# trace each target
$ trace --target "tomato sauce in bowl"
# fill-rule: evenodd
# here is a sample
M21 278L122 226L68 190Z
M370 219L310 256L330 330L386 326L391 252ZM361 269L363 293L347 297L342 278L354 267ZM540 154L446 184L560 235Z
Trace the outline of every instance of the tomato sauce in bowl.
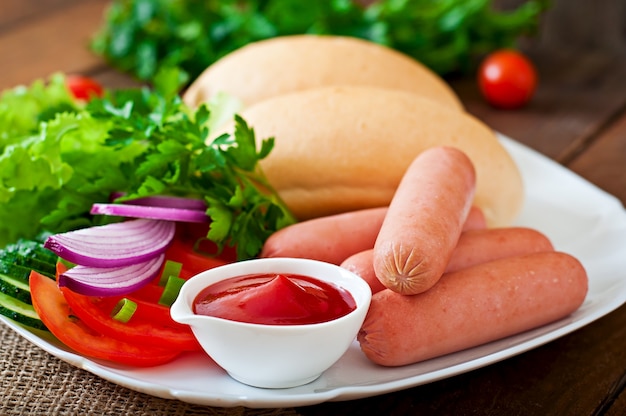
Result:
M293 325L312 324L330 321L348 314L356 308L356 302L348 291L331 283L307 276L283 273L260 273L230 278L213 284L202 290L193 302L194 313L242 322L270 325Z

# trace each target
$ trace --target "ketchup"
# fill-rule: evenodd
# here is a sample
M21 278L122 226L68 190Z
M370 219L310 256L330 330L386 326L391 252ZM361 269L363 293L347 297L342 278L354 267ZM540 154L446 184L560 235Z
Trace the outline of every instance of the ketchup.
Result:
M264 273L266 274L253 274L230 278L206 287L196 297L193 304L194 313L248 323L275 325L312 324L329 321L348 314L356 308L356 304L352 296L345 290L335 285L308 276L287 274Z

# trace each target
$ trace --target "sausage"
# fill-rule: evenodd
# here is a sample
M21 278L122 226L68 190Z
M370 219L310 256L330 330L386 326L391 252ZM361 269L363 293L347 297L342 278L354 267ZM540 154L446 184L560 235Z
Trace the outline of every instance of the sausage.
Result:
M350 256L341 263L340 266L359 276L369 284L372 294L374 294L386 288L376 276L373 266L373 249L368 249L354 254Z
M374 246L373 261L375 273L385 287L402 294L410 295L424 292L434 285L444 272L455 247L472 204L476 186L476 178L474 166L465 153L453 147L441 146L428 149L417 156L406 171L393 197Z
M349 212L313 219L293 224L275 232L265 242L259 257L290 257L305 258L338 264L354 253L373 247L375 241L387 211L387 207L380 207Z
M482 210L477 205L472 205L467 216L463 226L462 231L466 231L473 230L483 229L487 228L486 218Z
M446 273L458 270L478 264L497 259L536 252L553 251L554 247L549 239L542 233L537 230L526 227L503 227L479 230L471 230L463 232L459 239L445 270Z
M479 345L519 333L561 319L578 309L584 301L588 288L587 274L582 264L574 257L565 253L553 251L506 258L482 264L444 275L436 285L428 291L414 296L405 296L387 289L374 295L367 315L357 338L363 352L372 362L385 366L399 366L414 363Z
M504 227L489 229L471 230L465 231L461 234L445 271L447 273L497 259L538 252L554 250L552 243L542 232L526 227ZM386 288L376 276L373 266L373 250L369 249L355 254L349 257L339 265L363 278L370 286L372 293L376 293Z
M322 217L296 223L275 232L265 242L259 257L288 257L305 258L323 261L335 264L339 264L350 256L359 252L373 247L387 211L387 207L360 210ZM472 206L463 227L464 230L481 229L486 227L486 221L481 209L476 206Z

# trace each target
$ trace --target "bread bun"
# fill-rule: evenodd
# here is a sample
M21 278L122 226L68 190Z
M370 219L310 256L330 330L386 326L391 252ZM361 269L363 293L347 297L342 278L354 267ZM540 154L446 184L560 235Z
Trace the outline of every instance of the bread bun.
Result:
M450 108L462 109L462 104L454 92L439 76L417 61L393 49L365 40L349 37L322 35L295 35L273 38L249 44L225 56L207 68L191 85L182 98L191 108L208 101L220 91L236 97L247 107L265 99L291 92L312 88L335 85L369 85L413 92L430 98Z
M263 101L243 111L241 115L255 131L258 140L275 136L275 147L261 165L267 177L297 218L304 219L364 208L388 205L407 167L418 154L427 148L439 145L449 145L459 148L467 154L475 165L477 176L476 205L482 208L489 226L508 226L516 217L523 201L523 184L518 168L493 131L469 114L450 109L418 95L402 91L371 87L340 86L313 89L280 96Z

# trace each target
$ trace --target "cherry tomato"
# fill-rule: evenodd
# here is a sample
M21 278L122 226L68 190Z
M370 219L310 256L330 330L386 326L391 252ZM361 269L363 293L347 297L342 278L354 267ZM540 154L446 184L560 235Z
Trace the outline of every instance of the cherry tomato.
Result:
M54 280L33 271L30 275L29 284L34 308L46 326L60 341L82 355L93 358L106 360L122 364L136 366L154 366L171 361L179 355L180 351L164 348L159 346L136 344L109 337L95 331L74 315L62 293L57 286Z
M495 107L505 109L513 109L521 107L530 101L536 88L537 80L537 72L531 61L524 55L516 50L504 49L493 52L484 59L480 66L478 74L478 81L481 92L487 101Z
M100 97L103 95L104 91L103 87L96 81L89 77L78 75L70 75L66 77L66 85L76 100L87 101L93 97Z

